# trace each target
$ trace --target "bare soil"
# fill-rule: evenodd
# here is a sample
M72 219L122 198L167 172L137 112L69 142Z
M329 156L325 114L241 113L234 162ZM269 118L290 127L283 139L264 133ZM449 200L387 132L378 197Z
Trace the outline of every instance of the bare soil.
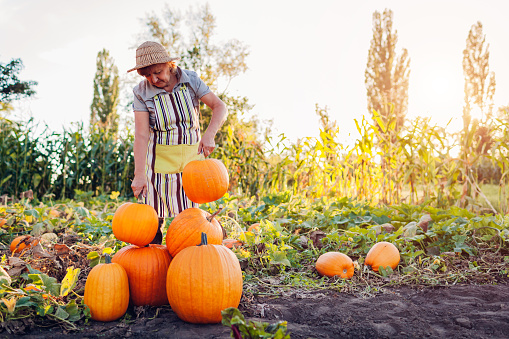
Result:
M273 323L282 320L286 320L291 338L422 338L426 337L441 338L509 338L509 284L504 283L497 285L456 285L448 287L415 289L408 287L389 289L370 297L366 297L333 291L312 292L299 290L288 292L279 297L255 296L248 299L243 297L239 308L247 319ZM189 324L182 321L167 306L162 308L132 308L128 310L131 320L106 323L92 321L79 324L80 331L70 333L60 327L44 328L20 322L17 331L18 335L9 334L5 329L0 335L1 338L21 336L25 338L120 338L230 338L230 329L220 324L204 325Z

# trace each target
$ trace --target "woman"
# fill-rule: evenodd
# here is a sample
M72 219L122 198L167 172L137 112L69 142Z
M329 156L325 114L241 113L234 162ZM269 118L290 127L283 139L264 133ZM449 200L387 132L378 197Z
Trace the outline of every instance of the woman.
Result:
M136 197L143 196L145 203L154 207L159 217L159 230L152 243L162 243L161 227L165 217L175 216L183 210L197 205L188 199L182 187L182 169L190 161L210 156L215 147L214 137L227 117L227 109L225 105L194 72L182 69L174 63L180 57L170 57L164 47L158 43L148 41L139 46L136 51L136 66L127 72L135 70L144 78L133 90L134 94L133 108L135 116L135 132L134 149L135 171L131 187ZM199 99L212 109L212 117L206 130L201 137L199 125Z

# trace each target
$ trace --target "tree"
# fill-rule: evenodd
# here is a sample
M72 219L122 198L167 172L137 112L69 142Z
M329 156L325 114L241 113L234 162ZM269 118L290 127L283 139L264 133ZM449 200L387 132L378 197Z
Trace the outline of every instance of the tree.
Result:
M463 69L465 82L464 87L464 104L463 115L471 115L472 108L477 107L482 114L481 121L491 116L493 108L493 97L495 93L496 82L494 73L489 71L489 44L486 43L486 38L483 32L483 27L481 22L477 22L470 29L466 42L466 47L463 52Z
M18 79L18 75L23 68L23 64L21 59L13 59L7 64L0 63L0 111L11 109L10 103L15 100L19 100L19 99L32 96L37 92L32 88L38 84L34 81L21 81Z
M483 160L482 156L487 155L493 143L492 133L493 125L492 117L493 99L496 84L494 73L489 71L489 45L486 41L481 22L477 22L470 28L466 43L466 47L463 52L463 70L465 82L464 87L463 130L459 133L461 148L460 158L461 162L460 168L463 185L462 195L459 203L463 208L468 204L468 200L475 198L480 190L476 183L478 178L477 169ZM481 117L472 119L472 111L475 107L481 111Z
M227 105L229 114L226 122L218 134L217 143L225 144L227 127L230 126L236 133L240 130L248 134L255 134L258 124L254 118L246 123L241 123L241 117L252 108L246 97L238 96L232 96L228 94L228 86L233 79L247 70L246 58L249 54L246 47L238 40L233 39L221 44L215 44L213 40L216 26L216 21L208 5L189 10L185 16L179 12L166 7L161 17L155 14L146 17L146 31L141 35L139 40L154 40L160 43L173 55L181 56L180 67L197 72L200 77ZM208 126L212 113L210 109L202 104L200 111L202 116L200 123L202 131ZM186 22L186 28L182 27L182 22Z
M399 59L396 54L397 31L393 31L393 14L391 10L387 9L383 11L383 16L376 10L373 15L373 36L369 50L367 66L365 72L365 82L367 91L368 111L373 115L375 111L379 113L384 124L388 124L394 120L396 132L403 125L405 117L407 111L409 78L410 71L409 67L410 61L407 50L403 49Z
M118 68L114 65L114 61L110 56L109 51L104 49L97 54L97 69L94 80L94 92L93 101L91 105L91 111L90 126L91 130L96 128L116 134L118 131L118 117L117 108L119 101L119 83Z

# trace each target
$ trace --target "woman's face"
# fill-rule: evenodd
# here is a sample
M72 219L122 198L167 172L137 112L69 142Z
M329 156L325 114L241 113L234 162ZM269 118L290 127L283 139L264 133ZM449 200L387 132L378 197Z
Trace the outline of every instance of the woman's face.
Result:
M146 78L149 83L156 87L161 88L166 87L170 85L171 75L169 67L167 64L163 63L164 64L156 64L148 67L143 76Z

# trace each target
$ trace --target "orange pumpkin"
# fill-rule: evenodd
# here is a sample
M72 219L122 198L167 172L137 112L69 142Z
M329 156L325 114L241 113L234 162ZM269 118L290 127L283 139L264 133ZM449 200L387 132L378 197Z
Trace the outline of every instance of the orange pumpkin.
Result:
M316 266L317 271L320 275L324 275L329 277L338 276L345 279L348 279L352 277L354 273L354 266L353 262L350 257L342 253L338 252L328 252L323 254L317 259Z
M256 223L252 224L252 225L248 227L248 231L251 232L255 233L259 232L260 228L260 223Z
M243 243L236 239L224 239L222 242L223 245L230 249L242 247Z
M6 224L7 220L3 218L0 218L0 227L4 226Z
M229 178L227 170L223 163L216 159L207 159L203 160L195 160L190 162L184 167L182 175L182 185L185 192L189 199L198 204L211 202L220 199L227 192L229 184Z
M136 306L159 306L168 304L166 292L166 274L171 261L171 258L167 250L166 246L153 244L150 244L144 247L139 247L135 245L126 246L119 250L112 258L112 262L120 264L125 270L128 275L130 296L132 303Z
M31 236L32 235L23 235L15 238L13 240L10 245L10 249L11 253L18 253L37 245L39 243L39 239Z
M128 202L121 205L115 212L112 222L112 230L116 238L121 241L142 247L150 243L154 238L157 232L159 225L158 217L157 213L153 207L149 205Z
M200 245L185 248L173 259L168 270L167 279L167 295L172 309L181 320L193 323L217 323L222 321L221 311L229 307L238 307L242 293L242 273L238 259L233 252L224 246L207 244L207 235L202 232Z
M112 263L109 255L106 255L106 263L95 265L89 273L85 284L84 303L89 307L91 314L91 318L97 321L111 321L116 320L123 316L127 310L129 302L129 284L127 274L124 268L120 265L116 263Z
M223 231L218 221L214 218L220 211L220 210L212 215L205 211L198 208L188 208L180 213L173 219L168 228L166 235L166 245L170 254L173 258L183 249L190 246L194 246L200 242L200 236L201 232L207 233L209 243L218 245L222 244L223 236Z
M374 271L378 272L380 266L385 267L390 266L393 270L398 266L400 259L400 255L399 251L395 245L391 243L387 242L379 242L374 245L369 251L364 262L364 264L371 267Z

